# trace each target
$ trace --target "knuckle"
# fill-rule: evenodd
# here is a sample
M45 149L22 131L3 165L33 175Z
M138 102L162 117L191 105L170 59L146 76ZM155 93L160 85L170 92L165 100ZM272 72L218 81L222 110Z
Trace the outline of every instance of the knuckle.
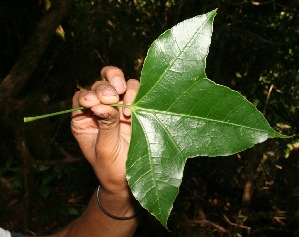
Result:
M101 71L101 75L102 79L104 79L110 81L112 79L116 76L124 77L124 75L122 71L122 70L117 67L113 66L108 66L104 67Z
M99 125L101 130L104 131L111 130L117 127L118 123L118 120L120 119L114 118L111 116L110 116L104 119L99 119Z
M105 86L109 86L110 85L109 82L105 81L101 80L103 81L98 81L94 83L91 87L91 90L97 90L97 89L102 87Z

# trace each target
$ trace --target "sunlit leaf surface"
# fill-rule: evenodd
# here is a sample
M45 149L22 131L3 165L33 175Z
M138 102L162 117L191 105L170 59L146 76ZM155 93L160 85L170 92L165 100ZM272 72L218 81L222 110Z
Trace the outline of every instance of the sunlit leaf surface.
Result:
M269 138L283 137L272 129L261 113L249 102L237 92L217 84L206 78L205 69L206 59L211 40L213 21L217 11L213 11L206 14L189 19L180 23L164 33L151 45L144 63L141 75L141 86L132 108L132 135L127 163L127 178L133 194L140 204L159 220L165 227L181 184L185 163L188 158L200 156L217 156L230 155L248 148Z

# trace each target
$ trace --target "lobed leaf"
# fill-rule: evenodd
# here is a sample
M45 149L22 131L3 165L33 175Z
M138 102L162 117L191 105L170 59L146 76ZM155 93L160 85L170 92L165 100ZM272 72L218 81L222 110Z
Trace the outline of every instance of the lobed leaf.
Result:
M216 9L206 14L189 19L180 23L164 33L151 45L144 63L141 75L141 85L132 108L132 134L127 163L127 179L132 192L136 199L167 228L167 221L171 211L182 180L185 163L188 158L202 156L219 156L230 155L248 148L269 138L285 137L272 129L261 113L249 102L237 92L223 86L216 84L207 78L205 73L206 59L212 36L213 20L216 14Z

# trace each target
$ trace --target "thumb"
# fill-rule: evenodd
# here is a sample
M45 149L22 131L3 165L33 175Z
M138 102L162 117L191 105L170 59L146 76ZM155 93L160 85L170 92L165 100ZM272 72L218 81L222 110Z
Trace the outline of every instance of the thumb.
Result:
M96 157L104 160L116 155L115 154L116 150L119 137L119 110L115 107L109 106L109 104L117 103L119 100L119 96L117 92L114 87L105 81L99 81L92 86L92 90L96 93L97 97L101 103L95 105L90 108L93 113L98 125L98 134L95 145Z
M120 146L119 142L120 138L119 133L119 125L120 123L119 112L117 108L101 104L91 108L92 112L93 112L97 119L98 127L98 135L96 141L95 147L96 155L97 162L101 162L105 166L111 164L111 161L115 160L119 154Z
M100 115L103 117L98 117L98 135L96 140L95 149L95 163L93 166L96 173L104 189L109 190L121 190L127 187L127 183L125 177L125 162L126 156L122 155L127 153L127 146L123 146L124 142L119 132L120 128L120 120L119 113L118 109L112 107L106 106L109 107L106 111L107 113Z

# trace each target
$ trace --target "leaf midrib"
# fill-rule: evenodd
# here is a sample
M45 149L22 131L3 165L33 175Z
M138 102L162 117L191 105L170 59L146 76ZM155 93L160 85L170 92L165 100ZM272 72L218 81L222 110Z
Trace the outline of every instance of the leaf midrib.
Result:
M198 33L202 27L204 25L208 22L209 18L207 17L206 19L198 28L187 43L184 46L180 51L178 55L176 56L165 70L160 76L153 86L137 101L135 103L136 105L141 102L145 98L154 90L159 83L164 77L165 74L169 71L180 56L184 51L184 50L195 37ZM140 82L142 82L143 78L141 76ZM166 32L162 34L162 35L166 34L167 30Z
M153 167L153 162L152 157L153 157L150 149L148 149L149 157L148 155L149 159L151 168L152 177L154 178L152 180L154 184L155 195L156 193L159 208L160 216L162 212L162 210L160 200L158 197L159 197L157 190L158 190L157 183L157 178L156 178L154 170L155 170L154 165ZM145 129L142 123L139 119L138 116L137 117L135 113L135 118L137 119L139 123L142 128L143 131L145 131ZM147 147L149 148L150 147L149 142L149 140L146 133L144 133L145 135L145 139L147 143Z
M138 111L142 111L147 112L153 114L161 114L175 116L181 117L185 117L197 119L201 119L201 120L213 122L218 123L225 124L238 127L256 131L265 133L269 133L269 131L247 126L240 124L230 122L219 120L203 117L199 116L195 116L187 114L178 113L167 111L163 111L154 109L150 109L139 107L135 105L134 105L132 109L135 114L136 117L138 117L136 113L138 113ZM274 129L273 132L274 133L275 133Z

